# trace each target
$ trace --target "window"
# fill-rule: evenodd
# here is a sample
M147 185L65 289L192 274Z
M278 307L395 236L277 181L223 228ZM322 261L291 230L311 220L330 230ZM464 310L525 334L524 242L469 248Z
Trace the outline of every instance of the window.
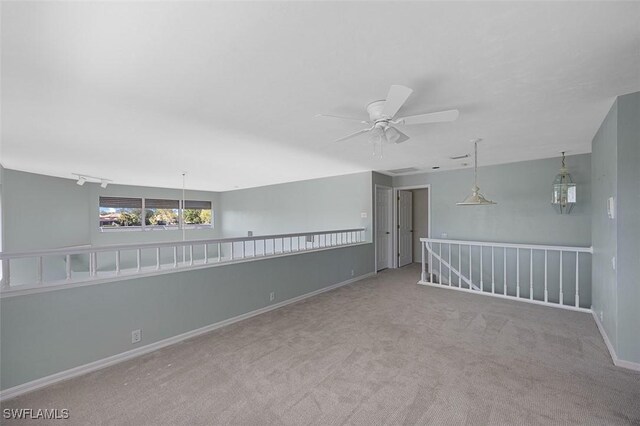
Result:
M168 229L178 229L180 216L179 209L179 200L149 199L145 199L145 227L149 226L149 229L157 229L161 230Z
M108 197L100 197L99 202L99 209L100 227L104 229L113 228L118 228L141 227L142 198Z
M189 229L211 228L213 223L212 218L212 201L187 200L184 203L184 212L180 211L181 201L177 200L165 199L113 197L99 197L99 224L101 231L140 231L167 230L184 228ZM180 214L184 214L184 222L181 227L182 218ZM143 216L144 211L144 223L140 220Z
M186 228L196 228L211 227L212 221L212 207L210 201L205 201L185 200L184 223Z

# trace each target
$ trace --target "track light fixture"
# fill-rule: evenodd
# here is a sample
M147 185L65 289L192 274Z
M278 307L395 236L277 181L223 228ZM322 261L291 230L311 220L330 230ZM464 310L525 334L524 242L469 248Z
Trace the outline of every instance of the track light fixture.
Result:
M87 181L91 182L100 183L101 188L107 188L108 184L112 182L112 180L104 178L92 176L81 174L75 173L71 174L77 177L77 181L76 183L81 186L85 184Z

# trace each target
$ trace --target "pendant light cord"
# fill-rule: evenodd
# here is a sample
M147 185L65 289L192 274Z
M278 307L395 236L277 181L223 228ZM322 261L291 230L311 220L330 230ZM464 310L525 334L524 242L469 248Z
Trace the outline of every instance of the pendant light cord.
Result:
M474 185L476 189L477 187L477 162L477 148L478 140L475 140L474 145Z

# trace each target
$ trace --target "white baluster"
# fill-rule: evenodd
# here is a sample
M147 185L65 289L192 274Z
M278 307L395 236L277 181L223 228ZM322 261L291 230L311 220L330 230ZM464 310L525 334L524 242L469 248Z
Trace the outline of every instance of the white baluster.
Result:
M221 243L219 243L217 244L218 256L218 262L222 261L221 260Z
M421 280L422 282L426 282L425 265L425 242L422 241L421 244Z
M442 243L439 243L439 251L438 255L439 259L439 284L442 284L443 279L442 278Z
M3 276L2 281L3 289L9 289L10 287L10 260L8 259L3 259L2 262L3 268L2 266Z
M494 246L491 246L491 290L492 294L495 294L495 287L494 268Z
M451 243L448 243L448 261L449 265L448 270L448 276L449 286L451 286L451 262Z
M97 274L97 254L96 252L92 252L91 254L90 252L90 275L92 276L96 276Z
M230 245L230 260L234 260L234 242L231 242Z
M71 257L68 253L65 257L66 266L65 264L66 272L66 280L71 280L72 273L71 262Z
M461 264L461 244L458 244L458 286L460 289L461 285L462 279Z
M429 276L429 283L433 283L433 243L429 243L431 244L428 246L429 254L429 262L428 266ZM397 255L396 258L397 260Z
M120 275L121 271L121 264L120 266L121 259L121 255L120 250L116 250L115 255L115 271L116 275Z
M560 252L560 258L559 279L559 304L563 306L563 253L561 249Z
M159 270L160 268L160 247L157 247L156 250L156 270Z
M469 251L468 255L469 259L469 279L470 285L469 283L469 288L472 289L473 282L472 275L472 262L471 245L469 245Z
M190 245L189 248L189 253L190 257L189 264L191 267L193 264L193 245Z
M516 296L518 299L520 296L520 276L519 269L520 271L519 264L519 248L517 248L516 251L516 257L517 255L516 264L516 269L517 273L516 282L517 283Z
M507 252L506 247L503 247L503 295L507 296Z
M533 249L530 249L530 281L529 279L530 285L530 300L533 300Z
M43 280L43 258L44 257L41 256L37 257L37 264L36 277L36 281L38 284L42 284Z
M481 292L484 291L483 284L483 246L479 246L480 250L480 290Z
M173 246L173 268L177 268L178 264L177 259L178 259L177 252L177 246Z
M204 263L207 264L208 264L209 259L208 250L208 244L205 243L203 247L204 253Z
M141 268L141 249L137 249L136 252L136 256L137 272L139 272Z
M576 252L576 267L575 265L576 271L576 279L575 277L576 282L575 287L576 291L575 298L575 306L579 308L579 252Z
M548 256L548 252L545 248L544 255L545 253L544 264L544 302L547 303L548 301L548 288L547 284L548 280L547 272Z

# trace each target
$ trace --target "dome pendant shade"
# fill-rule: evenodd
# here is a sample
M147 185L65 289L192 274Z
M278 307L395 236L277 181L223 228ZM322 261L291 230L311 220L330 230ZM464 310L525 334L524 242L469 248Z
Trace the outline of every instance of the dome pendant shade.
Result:
M474 169L474 185L472 188L472 194L467 197L461 202L456 203L456 205L463 206L490 205L494 205L498 203L487 199L479 192L479 188L477 184L477 145L480 139L476 139L474 142L474 162L475 160Z
M472 194L470 195L461 202L455 204L463 206L468 205L489 205L498 204L495 202L487 199L479 192L479 188L476 186L472 188Z

